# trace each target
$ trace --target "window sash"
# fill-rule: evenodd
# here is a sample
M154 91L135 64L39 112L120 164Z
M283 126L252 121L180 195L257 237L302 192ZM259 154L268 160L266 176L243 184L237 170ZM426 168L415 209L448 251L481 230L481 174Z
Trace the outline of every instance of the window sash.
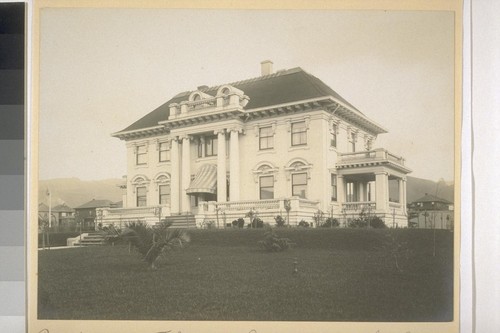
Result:
M291 123L291 131L292 132L291 136L292 142L292 146L303 145L307 144L307 130L305 122L299 122L295 123Z
M274 148L274 136L273 131L271 126L267 127L263 127L259 129L259 149L261 150Z
M136 189L137 207L143 207L147 205L147 194L146 187L137 187Z
M167 143L165 142L159 144L159 162L165 162L170 160L170 151Z
M159 203L162 204L170 204L170 196L171 190L170 185L160 185L159 188Z
M205 142L205 156L216 156L217 154L218 145L218 141L216 137L212 137L214 138L207 138Z
M274 176L263 176L261 177L260 178L260 199L274 199Z
M146 146L144 145L140 146L137 146L136 155L136 164L139 165L143 165L147 163L147 155Z
M331 201L337 201L337 175L335 174L331 174Z
M298 196L301 198L306 198L307 194L307 174L305 173L300 173L298 174L292 174L292 196Z

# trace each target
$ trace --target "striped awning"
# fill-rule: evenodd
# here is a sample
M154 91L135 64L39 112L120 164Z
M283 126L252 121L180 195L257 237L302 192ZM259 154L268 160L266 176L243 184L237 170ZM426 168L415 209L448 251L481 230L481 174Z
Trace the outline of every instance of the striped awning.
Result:
M208 193L215 194L216 189L217 175L217 166L214 164L205 164L200 167L195 177L191 182L189 187L186 191L187 194L204 193Z

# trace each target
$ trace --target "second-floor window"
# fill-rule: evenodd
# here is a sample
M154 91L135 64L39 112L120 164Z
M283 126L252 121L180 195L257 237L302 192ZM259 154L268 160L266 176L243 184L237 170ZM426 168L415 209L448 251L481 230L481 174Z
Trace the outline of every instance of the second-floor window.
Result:
M136 146L136 165L143 165L147 164L147 154L146 145Z
M205 140L205 156L216 156L217 154L217 148L218 142L217 137L213 136L215 137L206 137Z
M291 140L292 146L306 145L307 143L307 130L305 121L301 122L292 123L291 126Z
M356 135L355 133L351 133L350 136L351 151L354 152L356 151Z
M331 133L330 143L330 147L336 148L337 146L337 128L338 127L334 126Z
M261 127L259 130L259 149L262 150L270 149L274 148L274 137L273 130L271 126L267 126L269 127Z
M137 187L136 190L136 196L137 202L136 200L137 206L138 207L143 207L147 205L147 199L146 195L147 195L146 187Z
M260 177L260 199L273 199L274 197L274 176L264 176Z
M167 142L161 142L163 143L159 143L159 162L163 162L170 161L170 153L169 146Z

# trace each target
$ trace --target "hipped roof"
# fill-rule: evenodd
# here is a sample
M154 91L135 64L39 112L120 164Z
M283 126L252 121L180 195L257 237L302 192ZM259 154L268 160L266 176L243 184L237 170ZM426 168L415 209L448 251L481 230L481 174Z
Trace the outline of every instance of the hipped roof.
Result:
M292 69L279 71L273 74L236 82L228 84L243 91L250 99L245 108L248 110L295 102L317 98L330 96L361 114L363 114L332 89L323 82L314 76L306 72L301 67L297 67ZM167 120L169 116L169 105L173 103L179 103L186 100L193 91L187 91L178 94L143 117L121 131L115 134L158 126L158 122ZM210 96L216 96L217 91L222 85L199 89Z

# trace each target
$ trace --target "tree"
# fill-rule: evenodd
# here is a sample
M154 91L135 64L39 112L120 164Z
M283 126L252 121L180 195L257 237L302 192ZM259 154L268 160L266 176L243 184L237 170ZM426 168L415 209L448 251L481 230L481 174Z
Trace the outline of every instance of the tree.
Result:
M106 239L113 242L120 241L126 242L137 249L143 260L147 262L152 269L157 269L156 263L160 258L165 256L170 250L177 248L181 248L190 241L190 236L184 229L169 229L171 224L163 220L158 226L154 228L145 223L139 221L130 223L122 230L118 230L111 226L107 232Z

